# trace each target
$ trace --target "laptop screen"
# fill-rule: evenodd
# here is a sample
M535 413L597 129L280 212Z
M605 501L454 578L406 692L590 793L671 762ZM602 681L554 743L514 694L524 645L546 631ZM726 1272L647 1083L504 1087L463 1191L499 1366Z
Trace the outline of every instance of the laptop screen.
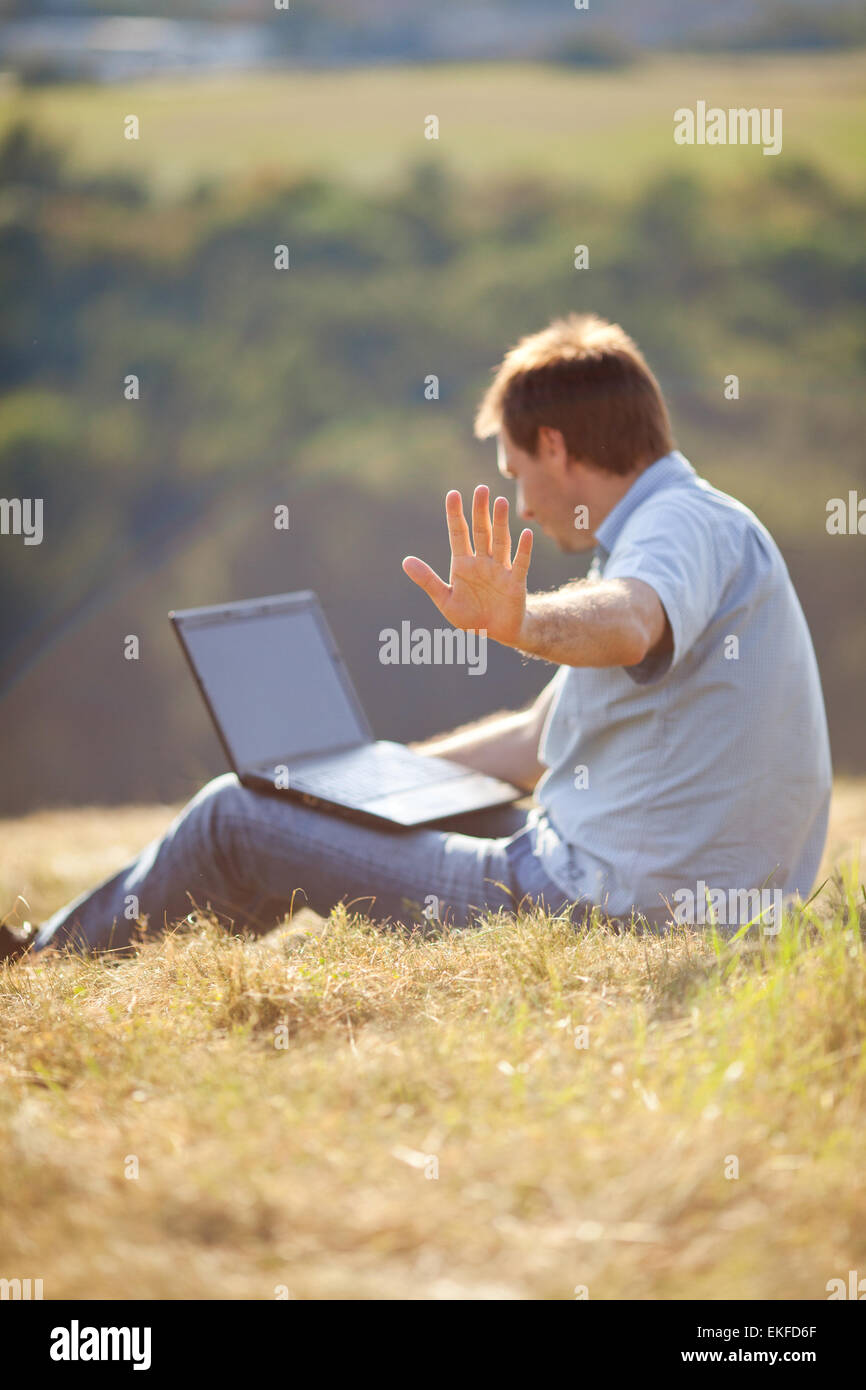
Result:
M367 741L369 735L356 704L334 664L329 644L311 606L293 606L226 615L224 610L211 618L200 614L182 623L183 639L238 770L269 767L312 753L326 753Z

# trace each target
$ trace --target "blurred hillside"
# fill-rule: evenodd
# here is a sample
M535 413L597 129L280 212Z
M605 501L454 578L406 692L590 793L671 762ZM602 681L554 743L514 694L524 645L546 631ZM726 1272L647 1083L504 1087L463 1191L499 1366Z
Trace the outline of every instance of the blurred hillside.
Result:
M399 569L409 551L446 566L442 497L448 487L495 481L493 448L471 441L474 404L506 346L558 313L579 307L621 320L645 350L668 395L679 445L703 475L752 506L780 542L812 628L825 683L837 769L866 770L861 711L866 652L864 538L826 534L826 500L866 486L861 395L864 202L853 177L864 124L852 93L856 54L797 65L788 108L805 133L774 160L753 149L680 153L670 138L670 115L683 86L642 105L640 82L656 83L657 69L639 67L628 79L633 105L616 130L625 172L597 178L592 147L539 144L539 166L486 167L484 156L496 128L466 122L458 147L421 143L425 88L403 99L417 154L384 155L365 106L327 104L331 127L282 123L275 87L272 121L246 123L256 94L243 78L213 87L142 85L113 97L106 158L81 158L80 133L107 117L103 90L48 87L9 97L0 118L0 280L6 311L0 335L0 497L44 497L46 538L39 547L1 538L0 810L7 814L47 803L180 799L224 764L165 620L167 609L310 586L319 592L379 737L414 738L532 695L550 670L491 647L488 673L379 665L379 630L405 620L434 627L439 617ZM159 112L161 141L123 142L117 122L138 108ZM530 587L547 588L578 571L540 541ZM548 69L486 69L507 104L518 78L546 89ZM258 152L237 162L215 133L233 123ZM317 175L304 158L308 133L334 151ZM557 71L549 81L570 83L575 105L599 79ZM207 177L189 178L196 140L211 148ZM573 269L574 245L590 246L590 270ZM290 531L274 530L273 507L290 506ZM123 660L126 635L140 636L140 660ZM290 247L290 270L274 270L274 246ZM724 377L740 376L740 400L724 400ZM653 141L659 159L641 168L641 139ZM128 374L140 377L141 399L123 399ZM440 399L424 399L428 375L440 377ZM839 138L815 140L819 121ZM458 69L451 92L472 81Z
M540 178L584 195L625 195L670 172L683 173L737 197L742 185L762 184L777 163L815 165L830 183L860 190L866 139L866 62L863 49L841 54L707 55L657 55L628 68L587 72L561 64L469 63L240 74L220 73L109 84L0 85L0 133L23 119L66 152L67 176L141 177L151 199L174 198L229 180L239 183L238 196L262 180L295 182L301 174L378 192L400 186L406 166L426 157L475 183ZM676 146L672 137L674 110L702 99L726 107L783 108L783 155L765 159L754 146ZM140 118L141 139L122 139L122 119L130 111ZM424 121L429 112L440 117L439 141L424 139Z

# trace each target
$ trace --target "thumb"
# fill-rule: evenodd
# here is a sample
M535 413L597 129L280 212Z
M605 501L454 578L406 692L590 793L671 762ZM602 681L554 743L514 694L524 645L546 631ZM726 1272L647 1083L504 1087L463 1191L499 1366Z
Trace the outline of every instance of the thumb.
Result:
M447 604L451 594L450 586L445 583L427 563L414 556L410 556L403 559L402 567L407 576L423 590L437 607L442 611L443 605Z

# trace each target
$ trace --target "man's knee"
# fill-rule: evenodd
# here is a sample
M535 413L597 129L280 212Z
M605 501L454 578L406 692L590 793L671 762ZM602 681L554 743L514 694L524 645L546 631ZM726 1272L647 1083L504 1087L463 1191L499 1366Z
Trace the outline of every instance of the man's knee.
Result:
M243 818L248 799L256 795L241 784L234 773L226 773L205 784L180 813L174 828L184 832L195 830L212 842L227 829L240 823Z
M216 777L204 785L190 802L189 807L200 805L210 807L224 805L236 799L249 794L239 781L234 773L229 772Z

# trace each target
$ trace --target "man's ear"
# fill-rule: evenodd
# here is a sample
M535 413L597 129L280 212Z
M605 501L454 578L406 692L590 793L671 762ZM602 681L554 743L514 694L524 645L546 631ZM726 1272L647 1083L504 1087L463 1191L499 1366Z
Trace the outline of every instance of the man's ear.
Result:
M544 426L539 426L538 435L538 454L546 462L554 467L558 472L566 473L568 465L568 451L562 432L554 427Z

